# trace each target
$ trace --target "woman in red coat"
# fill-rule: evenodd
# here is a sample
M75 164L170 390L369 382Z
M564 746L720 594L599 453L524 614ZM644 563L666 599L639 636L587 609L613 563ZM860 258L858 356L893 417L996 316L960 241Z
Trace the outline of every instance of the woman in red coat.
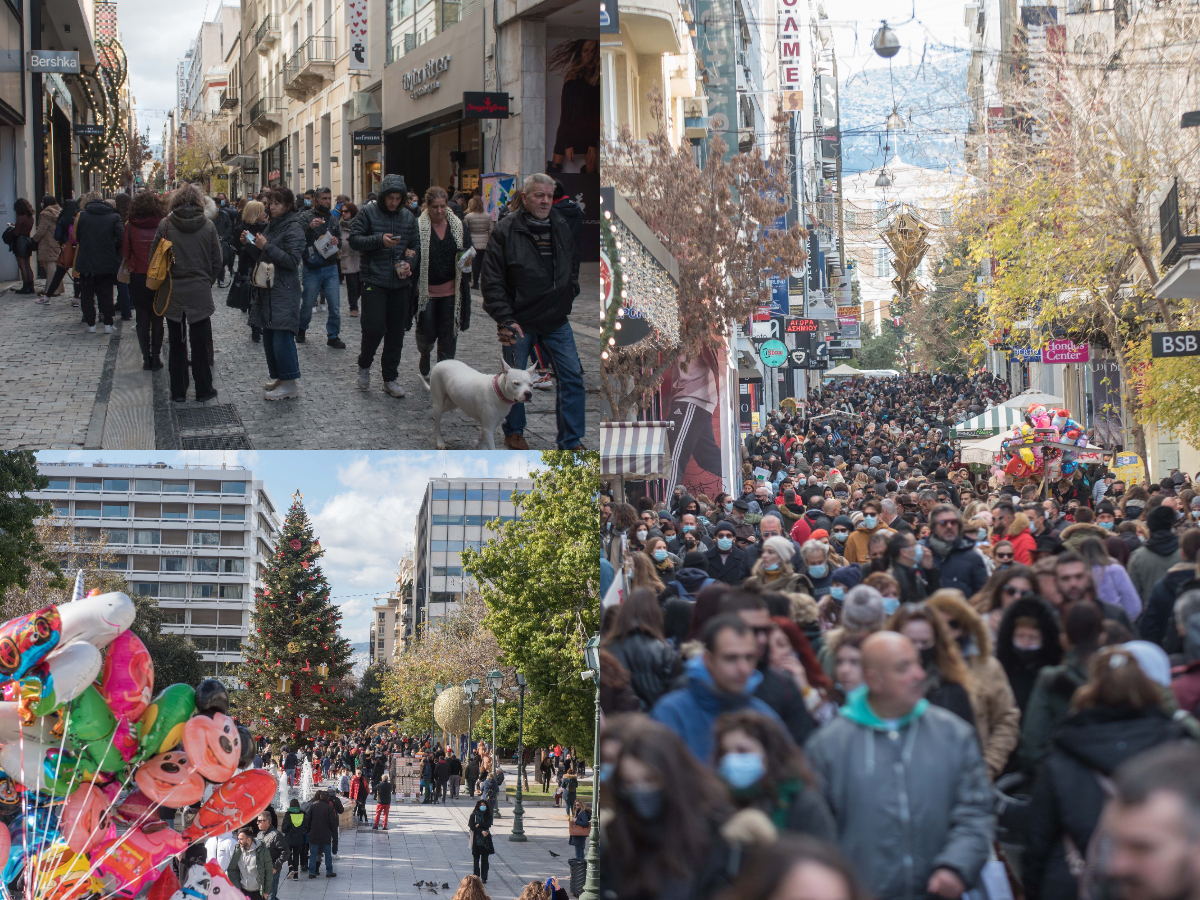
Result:
M1007 530L1007 539L1012 544L1014 552L1014 562L1029 566L1033 564L1033 554L1036 549L1036 542L1031 531L1031 524L1027 516L1023 513L1016 513Z

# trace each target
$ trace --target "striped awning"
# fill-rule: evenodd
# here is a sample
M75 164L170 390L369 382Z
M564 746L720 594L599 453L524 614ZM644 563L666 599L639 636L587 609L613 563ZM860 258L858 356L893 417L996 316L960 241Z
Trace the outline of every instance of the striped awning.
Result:
M601 476L629 476L659 477L663 475L668 463L666 456L666 432L674 423L658 421L635 421L631 422L601 422Z
M952 427L951 436L957 439L985 438L1010 430L1024 421L1024 410L1006 407L995 407Z

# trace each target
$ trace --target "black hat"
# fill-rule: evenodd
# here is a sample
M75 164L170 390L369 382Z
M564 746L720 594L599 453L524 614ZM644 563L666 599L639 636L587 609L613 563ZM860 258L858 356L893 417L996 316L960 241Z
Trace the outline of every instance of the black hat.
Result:
M1176 513L1173 508L1162 505L1160 505L1147 514L1145 520L1151 532L1160 531L1170 530L1176 521Z
M733 504L734 508L739 510L745 512L749 510L749 503L745 500L741 498L735 500Z
M693 568L706 569L707 565L707 558L705 552L693 550L685 554L683 561L683 567L688 568Z
M724 531L728 531L732 535L736 536L737 532L736 525L732 522L728 521L724 521L717 525L714 533L714 537Z

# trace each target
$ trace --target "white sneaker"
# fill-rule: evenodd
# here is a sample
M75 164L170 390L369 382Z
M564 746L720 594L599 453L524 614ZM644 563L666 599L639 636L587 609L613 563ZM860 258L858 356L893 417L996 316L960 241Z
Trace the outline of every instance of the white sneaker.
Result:
M88 332L92 334L96 333L96 325L92 325L88 327Z
M114 330L112 325L107 325L106 323L105 328L105 333L108 334L112 334Z
M299 387L295 380L282 381L277 388L264 394L264 399L271 401L290 399L296 399L299 395Z
M264 383L263 389L266 393L274 390L281 384L281 379L273 379Z
M369 390L370 382L370 374L371 370L368 368L360 368L357 380L357 385L358 389L365 392L365 391Z
M536 389L545 390L550 390L554 389L553 377L548 373L547 373L534 382L532 386Z
M386 382L383 386L384 391L394 397L403 398L406 396L404 391L402 388L398 379L391 382Z

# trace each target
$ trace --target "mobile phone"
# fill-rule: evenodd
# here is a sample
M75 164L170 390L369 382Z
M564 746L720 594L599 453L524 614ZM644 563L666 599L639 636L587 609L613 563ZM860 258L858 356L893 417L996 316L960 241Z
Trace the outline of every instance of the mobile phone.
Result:
M245 230L243 233L244 240L248 243L252 243L253 239L249 231Z

